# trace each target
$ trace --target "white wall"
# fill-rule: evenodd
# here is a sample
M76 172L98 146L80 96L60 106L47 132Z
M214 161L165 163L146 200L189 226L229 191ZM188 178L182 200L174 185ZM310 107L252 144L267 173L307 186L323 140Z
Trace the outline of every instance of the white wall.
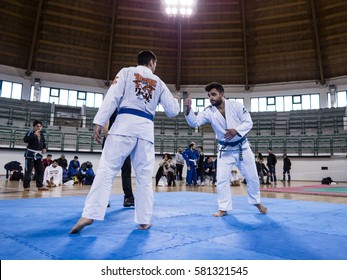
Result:
M328 157L324 158L306 157L304 158L290 158L292 162L292 180L313 181L319 181L325 177L331 177L334 181L347 182L347 157L340 157L332 158ZM3 168L6 163L10 161L20 161L24 167L24 150L1 149L0 166L0 174L5 174L5 169ZM76 155L79 157L79 161L82 163L86 161L91 161L94 167L94 171L96 172L100 157L100 154L92 153L84 153L64 152L65 155L68 162ZM282 180L283 159L278 156L277 168L276 168L278 180ZM156 156L156 161L154 170L152 175L154 177L158 168L158 164L162 157L160 156ZM60 157L61 152L52 152L53 159ZM321 170L321 167L328 167L328 170ZM184 176L186 176L186 168L184 168Z

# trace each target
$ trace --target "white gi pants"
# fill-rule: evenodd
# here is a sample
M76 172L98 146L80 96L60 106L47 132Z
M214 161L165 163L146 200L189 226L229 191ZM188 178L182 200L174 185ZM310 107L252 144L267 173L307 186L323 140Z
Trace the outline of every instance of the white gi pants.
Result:
M95 220L103 220L107 209L107 205L111 194L113 182L115 177L120 170L127 156L130 154L136 177L135 208L135 223L140 224L150 224L153 210L153 198L152 177L155 160L154 144L148 141L134 137L117 135L107 135L105 144L94 180L89 193L86 199L85 206L81 217L83 217Z
M245 178L247 182L247 186L248 202L251 204L256 204L260 203L260 188L258 175L257 173L254 155L250 148L243 149L242 153L243 157L243 161L239 161L239 151L234 149L229 151L228 148L218 153L217 166L217 197L219 209L223 211L228 211L232 209L231 189L230 185L231 175L231 171L235 165L238 167L241 173Z

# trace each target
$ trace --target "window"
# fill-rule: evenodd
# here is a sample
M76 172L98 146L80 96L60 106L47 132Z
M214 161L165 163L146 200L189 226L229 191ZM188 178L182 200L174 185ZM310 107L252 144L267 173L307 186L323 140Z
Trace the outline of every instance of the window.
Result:
M204 110L205 108L205 99L201 98L197 98L196 100L195 98L195 110L193 105L192 107L194 112L200 112ZM194 102L193 103L194 105Z
M275 99L276 111L281 112L285 111L284 110L284 97L282 96L277 97Z
M301 110L301 96L299 95L294 95L296 96L292 96L292 102L293 110Z
M103 93L98 93L82 91L63 89L44 87L40 87L40 102L54 103L60 105L76 106L81 107L85 105L89 107L93 107L98 108L101 106L103 99ZM33 101L34 99L34 88L32 85L31 90L31 96L30 100Z
M276 111L275 101L275 97L267 97L267 111Z
M19 83L10 82L6 81L0 81L0 96L3 97L7 98L18 99L20 100L22 95L22 89L23 85Z
M286 111L297 110L301 110L320 109L319 94L307 94L305 95L291 95L285 96L267 97L251 98L251 112L274 111L281 112Z
M336 106L339 107L346 107L347 105L347 91L339 91L337 92L336 93ZM332 94L328 93L328 106L330 109L331 105L331 95Z

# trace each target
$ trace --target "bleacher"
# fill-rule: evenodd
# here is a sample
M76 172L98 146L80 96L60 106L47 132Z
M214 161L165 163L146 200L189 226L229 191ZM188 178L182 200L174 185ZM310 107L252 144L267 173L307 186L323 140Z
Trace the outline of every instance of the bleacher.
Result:
M272 147L273 151L278 154L285 153L290 155L305 156L347 155L347 131L344 127L345 108L332 108L326 109L283 112L271 112L251 113L254 125L248 136L254 152L261 151L267 151L268 147ZM25 149L25 144L23 140L24 134L30 129L33 120L38 119L43 121L47 141L49 150L68 151L101 152L101 146L93 140L92 134L93 128L93 119L97 111L97 108L85 108L85 115L81 117L81 107L56 106L52 112L51 104L20 100L16 100L0 97L0 148L8 148ZM155 136L155 154L162 154L166 152L174 154L179 146L187 146L193 141L204 147L205 154L215 155L217 150L215 135L209 123L199 128L192 128L187 125L183 112L174 118L169 118L162 112L157 112L154 120Z

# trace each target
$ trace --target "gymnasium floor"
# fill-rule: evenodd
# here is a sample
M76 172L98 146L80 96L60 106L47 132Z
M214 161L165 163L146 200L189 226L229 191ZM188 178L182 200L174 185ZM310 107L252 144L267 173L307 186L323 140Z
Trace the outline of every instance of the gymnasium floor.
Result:
M22 182L11 182L6 180L4 176L0 176L0 200L5 199L39 198L42 197L54 197L77 196L84 196L88 194L90 186L84 185L75 185L72 187L68 187L64 186L52 189L48 191L38 191L35 186L35 182L31 182L31 187L29 192L24 192L22 186ZM311 195L280 193L269 193L263 192L260 196L270 198L279 198L312 201L316 201L334 203L347 203L347 197L322 196L318 195ZM212 186L186 187L184 183L177 183L177 187L152 187L155 192L183 192L188 191L210 193L216 193L216 188ZM291 181L290 183L286 182L278 181L277 184L263 185L260 187L273 188L277 188L316 185L320 184L320 182L314 181ZM112 194L122 194L121 181L119 177L117 177L113 185ZM234 195L246 195L246 188L244 184L241 184L241 186L232 188ZM133 176L132 180L134 191L135 189L135 179Z

